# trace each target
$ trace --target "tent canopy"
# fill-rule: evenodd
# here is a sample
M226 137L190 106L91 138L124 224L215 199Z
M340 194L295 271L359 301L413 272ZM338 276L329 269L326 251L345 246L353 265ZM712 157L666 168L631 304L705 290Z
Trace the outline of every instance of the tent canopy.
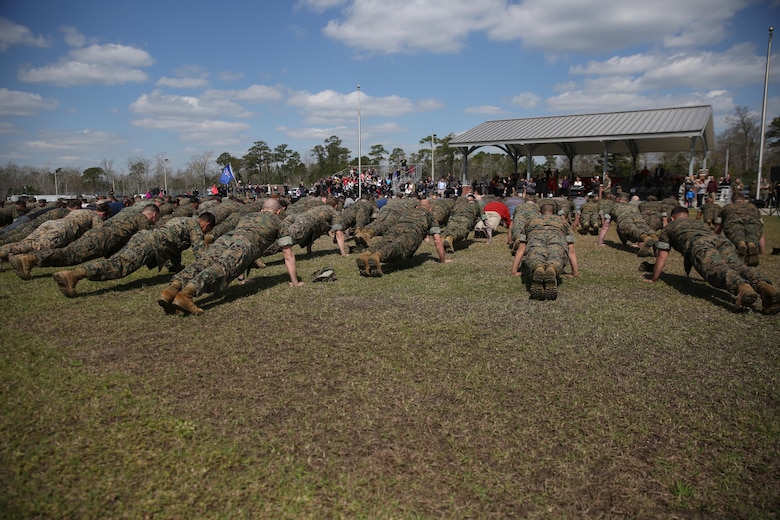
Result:
M714 138L712 106L699 106L589 114L487 121L457 136L449 142L449 146L463 148L466 155L483 146L497 146L513 156L527 156L564 155L570 158L584 154L630 154L635 157L640 153L657 152L708 152L714 148Z

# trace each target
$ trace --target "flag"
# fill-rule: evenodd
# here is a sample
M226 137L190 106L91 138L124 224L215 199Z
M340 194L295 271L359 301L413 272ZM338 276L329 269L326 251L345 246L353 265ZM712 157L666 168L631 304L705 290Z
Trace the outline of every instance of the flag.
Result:
M220 183L225 184L229 184L231 180L236 180L234 175L230 164L229 164L223 168L222 174L219 180Z

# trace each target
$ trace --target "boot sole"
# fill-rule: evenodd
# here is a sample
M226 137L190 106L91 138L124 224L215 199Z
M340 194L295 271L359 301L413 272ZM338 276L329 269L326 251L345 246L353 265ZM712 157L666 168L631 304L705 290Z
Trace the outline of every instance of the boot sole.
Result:
M374 258L368 258L368 264L371 277L380 277L384 275L381 268L381 263Z
M65 276L59 272L57 272L52 275L60 290L66 297L73 298L77 296L75 289L70 286Z

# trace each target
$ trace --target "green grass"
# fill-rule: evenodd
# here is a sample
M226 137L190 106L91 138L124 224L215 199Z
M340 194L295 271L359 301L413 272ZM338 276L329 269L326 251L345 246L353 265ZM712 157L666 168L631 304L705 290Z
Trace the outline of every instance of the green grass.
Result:
M437 264L432 244L424 244L409 265L387 268L383 278L360 278L353 256L341 259L329 238L317 240L312 256L297 250L299 273L306 283L317 269L332 265L339 281L289 288L281 254L267 259L267 269L251 271L252 285L233 284L226 292L197 299L205 314L199 317L166 316L155 302L170 276L145 269L121 281L78 283L79 298L62 297L50 275L56 269L37 269L26 283L10 272L0 273L0 442L0 511L5 518L523 518L664 517L775 518L780 507L779 318L755 312L734 312L732 297L707 285L696 275L686 279L680 255L673 253L660 283L642 284L638 257L621 247L612 231L606 248L596 248L595 237L577 237L581 277L563 280L556 302L531 302L521 279L509 276L511 259L500 232L489 246L482 238L455 252L453 264ZM780 218L765 217L768 248L780 246ZM780 256L765 255L759 268L780 284Z

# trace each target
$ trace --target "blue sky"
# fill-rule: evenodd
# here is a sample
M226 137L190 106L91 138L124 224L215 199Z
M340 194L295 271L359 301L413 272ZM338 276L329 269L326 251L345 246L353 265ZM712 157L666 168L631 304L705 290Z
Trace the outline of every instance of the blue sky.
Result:
M389 0L146 1L118 2L75 0L0 0L0 162L49 168L68 167L83 169L111 160L116 171L126 170L128 159L165 157L174 171L202 153L244 155L255 141L288 145L307 161L312 148L334 134L358 156L358 83L360 87L360 147L364 156L375 143L416 153L424 136L458 134L487 120L706 104L713 105L717 131L724 129L723 118L740 105L761 113L769 27L780 19L779 1L709 0ZM780 68L774 44L766 120L780 114Z

